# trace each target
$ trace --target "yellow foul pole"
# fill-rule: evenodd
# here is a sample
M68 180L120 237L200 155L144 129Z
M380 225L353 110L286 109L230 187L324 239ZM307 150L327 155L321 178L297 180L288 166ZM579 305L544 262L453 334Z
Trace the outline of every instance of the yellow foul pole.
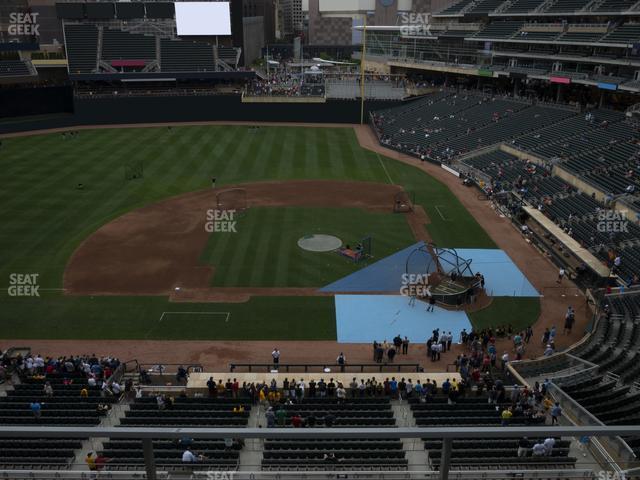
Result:
M366 14L365 14L363 26L363 43L361 59L361 112L360 124L364 124L364 113L365 91L365 66L366 44Z

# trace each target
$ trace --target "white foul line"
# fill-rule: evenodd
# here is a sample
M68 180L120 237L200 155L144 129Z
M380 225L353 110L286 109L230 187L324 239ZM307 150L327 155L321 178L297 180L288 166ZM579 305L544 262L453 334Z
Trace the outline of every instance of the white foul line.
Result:
M436 205L434 206L436 210L439 214L443 221L450 221L449 219L445 218L440 210L438 205Z
M160 318L159 317L158 323L151 326L143 338L147 339L156 326L163 321L165 315L175 314L190 315L225 315L225 323L228 323L230 316L230 312L198 312L194 311L186 312L171 311L167 312L168 311L163 311Z
M376 152L377 157L387 177L389 181L389 183L393 185L394 183L391 178L384 164L382 159L379 154L379 153Z
M160 323L164 319L165 315L175 314L188 315L226 315L225 322L227 324L230 316L230 312L202 312L192 311L188 312L172 311L167 312L163 311L159 321Z

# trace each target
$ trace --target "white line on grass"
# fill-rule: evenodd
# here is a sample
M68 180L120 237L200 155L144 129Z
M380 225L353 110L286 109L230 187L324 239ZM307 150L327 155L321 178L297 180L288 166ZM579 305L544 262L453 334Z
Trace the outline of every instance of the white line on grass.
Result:
M183 315L226 315L225 322L227 324L230 316L230 312L204 312L192 311L188 312L172 311L163 311L159 320L161 323L166 315L176 314Z
M446 218L445 217L442 213L439 207L445 207L442 205L436 205L434 206L436 210L444 222L445 221L450 221L450 219Z
M376 151L376 155L387 177L389 181L389 183L393 185L394 183L391 178L385 165L384 164L382 159L378 153Z
M191 311L187 312L171 311L163 311L157 323L151 326L143 338L147 339L152 331L158 326L158 324L162 322L165 317L172 314L189 315L225 315L225 323L228 323L230 316L230 312L203 312Z

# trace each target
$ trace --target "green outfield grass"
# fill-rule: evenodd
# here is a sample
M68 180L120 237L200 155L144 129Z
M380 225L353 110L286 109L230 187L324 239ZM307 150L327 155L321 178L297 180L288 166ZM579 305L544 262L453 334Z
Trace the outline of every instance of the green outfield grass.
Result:
M113 321L112 311L129 311L142 323L157 320L155 301L167 305L165 300L137 298L111 298L108 309L76 297L58 297L54 289L61 288L64 269L71 254L84 239L102 225L130 210L179 194L208 187L213 175L221 185L264 180L308 179L346 179L358 181L396 183L415 193L416 203L423 205L430 216L429 233L439 245L451 247L494 248L494 243L446 187L418 169L380 156L360 147L352 129L265 127L251 134L245 126L186 126L171 128L107 129L87 130L72 138L54 134L5 139L0 152L0 170L3 174L0 202L0 285L6 286L0 292L0 324L7 325L8 321L24 320L23 330L1 329L0 334L6 338L28 336L76 338L80 325L90 328L101 321ZM9 299L6 289L10 273L38 273L42 296L40 300L22 302ZM264 335L287 336L287 331L281 327L295 321L299 312L294 308L279 312L285 317L263 325ZM144 163L144 179L125 181L125 165L140 161ZM57 330L37 328L31 319L55 314L58 310L65 313L56 316ZM399 235L390 232L388 245L380 236L375 244L391 250L398 247L406 232ZM254 265L256 252L245 250L238 263L245 272ZM127 328L115 329L109 338L141 338ZM343 235L359 235L361 227L351 226ZM266 284L266 273L255 276L254 284ZM50 311L44 307L52 295L57 306ZM281 277L273 280L279 285L294 279ZM210 335L201 338L218 338L213 330ZM75 189L78 183L84 184L84 190ZM241 256L243 252L235 248L234 255ZM214 247L210 258L217 259Z
M211 304L189 303L172 303L161 297L82 297L70 298L51 293L40 298L2 298L0 338L41 339L89 339L100 340L123 339L180 340L336 340L334 297L254 297L247 303L219 303ZM6 311L14 312L24 321L6 322Z
M291 207L282 208L262 207L249 209L237 222L237 233L215 233L210 236L208 244L201 258L201 262L215 265L213 285L220 286L287 287L321 287L373 262L392 254L416 242L404 216L390 213L374 213L355 208L313 208ZM373 258L356 264L348 259L333 252L309 252L298 247L297 242L303 236L316 233L334 235L353 247L366 235L372 236L372 250Z
M480 330L486 328L511 324L514 332L524 330L527 326L532 325L538 320L541 311L540 306L540 302L538 297L495 297L487 308L469 314L470 319L474 328Z

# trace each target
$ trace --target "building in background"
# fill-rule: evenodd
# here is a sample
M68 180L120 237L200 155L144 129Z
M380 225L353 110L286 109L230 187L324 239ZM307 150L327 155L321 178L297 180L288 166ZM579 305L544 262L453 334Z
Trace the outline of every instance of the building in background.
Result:
M262 48L276 39L276 7L275 0L231 0L231 13L233 44L242 48L241 65L248 66L260 57Z
M361 33L352 28L363 25L366 17L367 25L387 26L400 24L402 15L413 13L432 13L440 10L454 2L451 0L302 0L302 9L308 25L308 43L314 45L349 45L361 43Z
M283 37L295 36L303 31L303 23L304 19L303 10L303 0L281 0L283 24Z

